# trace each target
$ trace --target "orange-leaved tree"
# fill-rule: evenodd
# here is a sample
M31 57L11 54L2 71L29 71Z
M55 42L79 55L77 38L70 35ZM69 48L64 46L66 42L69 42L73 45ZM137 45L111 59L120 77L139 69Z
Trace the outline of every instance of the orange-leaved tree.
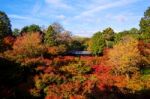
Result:
M40 56L42 56L42 54L43 54L45 50L44 45L43 47L41 40L42 42L41 35L38 33L29 33L25 34L22 36L17 37L16 41L14 43L12 48L14 49L5 52L5 56L9 58L18 62L22 62L24 60L28 58L36 58Z

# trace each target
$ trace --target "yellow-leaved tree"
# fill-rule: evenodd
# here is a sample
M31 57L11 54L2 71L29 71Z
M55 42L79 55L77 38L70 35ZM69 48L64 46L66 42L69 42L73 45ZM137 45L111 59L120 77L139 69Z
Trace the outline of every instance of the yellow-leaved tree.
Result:
M138 47L138 41L135 39L131 37L127 36L123 37L121 41L113 47L108 54L109 59L108 63L113 67L113 70L116 75L123 75L121 74L125 75L123 74L127 75L128 78L130 76L128 75L135 73L139 68L139 63L141 62L141 58L142 56L140 54Z

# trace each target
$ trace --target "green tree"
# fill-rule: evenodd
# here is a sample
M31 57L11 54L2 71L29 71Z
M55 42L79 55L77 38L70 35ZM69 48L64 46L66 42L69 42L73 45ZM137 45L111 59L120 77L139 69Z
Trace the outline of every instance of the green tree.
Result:
M41 32L41 30L40 26L39 26L35 24L31 24L33 25L23 27L21 31L21 34L26 33L39 32Z
M102 54L103 50L103 49L105 46L105 40L102 33L100 32L97 33L93 35L93 38L92 36L90 43L89 41L89 46L88 50L89 50L95 55L97 55Z
M144 12L144 16L143 19L142 17L139 25L140 27L140 33L141 31L140 39L145 41L146 42L150 42L150 7Z
M147 43L150 43L150 33L144 33L140 34L140 38L139 36L140 40L142 40Z
M130 30L121 31L121 32L115 34L114 37L114 42L116 43L120 42L120 41L123 37L128 36L132 37L136 39L140 39L140 37L139 30L135 28L131 28Z
M71 50L84 50L84 46L80 41L74 40L71 42L70 49Z
M12 32L11 30L11 26L10 21L8 17L5 13L0 11L0 37L2 37L10 35Z
M29 26L28 28L28 26L24 26L21 30L21 35L23 33L27 33L28 31Z
M56 34L57 34L54 30L52 26L50 25L47 30L44 36L44 43L49 46L54 46L56 42L55 40L56 38Z
M89 39L90 41L90 38L80 37L76 36L72 36L72 39L69 46L70 47L69 50L77 50L82 51L83 50L87 50Z
M107 29L103 30L102 34L103 32L103 37L105 40L106 47L108 48L113 46L114 37L115 33L113 29L109 27L110 28L105 28Z
M149 33L150 35L150 6L144 13L144 17L142 17L139 25L140 25L140 29L141 33Z
M16 36L18 36L20 34L20 30L16 28L13 30L13 35Z
M113 40L114 34L114 30L113 29L109 27L110 28L105 28L107 29L103 30L103 32L102 32L105 40L109 41Z
M11 26L10 21L8 17L4 12L0 11L0 48L1 50L3 39L3 38L9 35L12 35Z
M129 33L135 34L133 33L139 33L139 30L136 28L131 28L129 31Z

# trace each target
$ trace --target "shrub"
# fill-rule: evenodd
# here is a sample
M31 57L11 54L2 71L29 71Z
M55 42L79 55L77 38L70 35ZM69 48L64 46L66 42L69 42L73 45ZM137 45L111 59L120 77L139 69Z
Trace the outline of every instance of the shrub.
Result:
M84 74L86 74L90 72L91 71L91 67L89 66L84 65L82 62L77 63L79 64L75 63L77 64L69 64L68 66L64 66L61 68L59 69L62 71L67 72L73 75Z
M47 47L48 51L46 52L51 55L60 55L65 54L67 50L65 45L58 45L60 46L55 46Z
M22 36L17 37L17 38L13 45L13 50L6 51L4 54L5 56L6 57L12 60L14 60L18 62L24 64L22 63L26 63L26 60L28 61L28 59L36 58L37 57L42 56L45 51L46 51L44 47L41 43L41 35L38 33L28 33L26 34L25 34ZM28 63L30 62L27 62Z

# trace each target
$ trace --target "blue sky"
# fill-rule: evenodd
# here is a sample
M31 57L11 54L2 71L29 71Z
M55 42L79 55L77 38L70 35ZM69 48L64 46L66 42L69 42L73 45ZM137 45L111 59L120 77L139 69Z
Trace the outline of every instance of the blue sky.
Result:
M93 35L93 33L97 31L101 31L106 28L108 27L112 27L115 31L120 31L129 29L133 27L139 28L138 27L139 21L141 17L142 17L144 12L150 5L150 0L0 0L0 10L6 12L10 19L13 28L21 28L26 25L35 24L37 24L43 27L46 27L54 22L57 22L63 25L64 28L70 31L75 35L86 36L88 37Z

